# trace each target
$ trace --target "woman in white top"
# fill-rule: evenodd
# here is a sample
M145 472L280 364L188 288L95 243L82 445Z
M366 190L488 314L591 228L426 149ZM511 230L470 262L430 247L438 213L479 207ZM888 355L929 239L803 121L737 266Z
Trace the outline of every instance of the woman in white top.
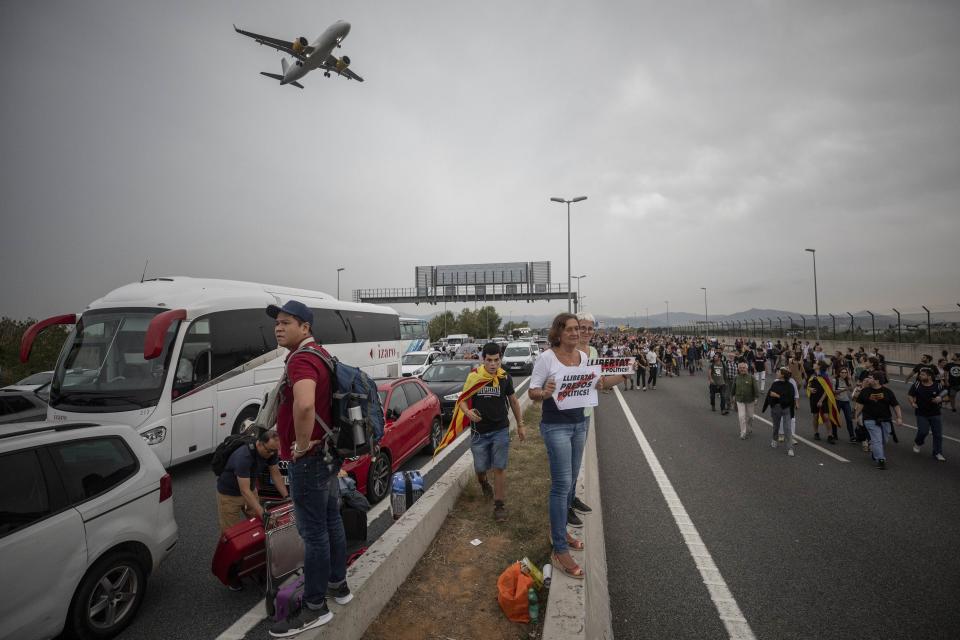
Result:
M581 550L584 544L567 533L567 525L583 526L575 510L588 514L590 508L575 497L575 482L579 473L587 431L587 422L583 408L560 410L552 396L557 387L556 380L565 367L587 366L588 354L578 350L580 326L576 316L569 313L561 313L554 319L548 337L551 347L538 358L530 378L529 398L537 402L543 402L540 429L548 454L551 476L551 486L549 498L550 533L553 550L551 562L569 576L579 579L585 577L582 569L569 553L570 549ZM598 383L600 388L612 386L605 378Z

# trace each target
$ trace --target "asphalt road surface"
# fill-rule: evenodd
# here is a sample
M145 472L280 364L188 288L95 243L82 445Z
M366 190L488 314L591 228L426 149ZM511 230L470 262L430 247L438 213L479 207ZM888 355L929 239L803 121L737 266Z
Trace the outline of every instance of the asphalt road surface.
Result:
M929 436L921 454L911 452L915 429L899 428L900 444L888 444L886 471L877 471L859 445L849 444L843 427L840 443L813 442L809 411L802 400L798 421L798 435L849 462L841 461L805 443L797 445L795 458L786 457L784 447L770 448L772 427L757 421L751 438L740 441L735 410L726 416L710 411L705 374L662 379L655 391L632 390L602 395L596 423L613 629L615 638L730 638L721 616L732 619L734 606L755 638L960 638L960 556L952 552L960 543L960 418L945 410L945 463L932 460ZM664 472L657 480L624 410L625 404ZM681 502L690 521L678 517L688 535L694 526L704 546L688 545L675 517ZM916 425L903 383L891 384L904 409L904 423ZM709 589L693 555L710 555L720 575L708 574ZM711 600L721 581L729 590L730 599ZM666 479L675 492L669 507L661 487Z
M231 592L214 577L209 568L219 536L216 505L215 478L210 469L210 455L172 468L175 514L179 529L179 541L173 553L149 579L146 597L133 623L118 637L122 640L158 639L169 640L198 640L215 638L258 603L264 597L250 581L241 592ZM427 488L470 446L465 438L459 445L459 452L449 456L424 478ZM392 523L389 510L378 521L368 523L368 542L373 543ZM430 454L420 453L409 459L402 469L420 469L431 459ZM526 377L515 377L515 383L520 384Z

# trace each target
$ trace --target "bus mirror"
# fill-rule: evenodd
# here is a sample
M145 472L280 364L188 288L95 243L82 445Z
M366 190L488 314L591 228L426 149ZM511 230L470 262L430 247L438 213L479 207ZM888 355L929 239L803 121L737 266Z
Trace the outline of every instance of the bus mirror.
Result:
M147 360L154 359L162 353L164 345L164 338L170 326L176 321L181 321L186 319L186 309L174 309L159 314L152 319L147 329L144 344L143 356Z
M76 324L77 319L75 314L66 314L64 315L54 316L35 323L29 327L22 337L19 358L22 363L26 363L28 361L32 346L36 338L42 331L51 326L59 324L67 324L71 325Z

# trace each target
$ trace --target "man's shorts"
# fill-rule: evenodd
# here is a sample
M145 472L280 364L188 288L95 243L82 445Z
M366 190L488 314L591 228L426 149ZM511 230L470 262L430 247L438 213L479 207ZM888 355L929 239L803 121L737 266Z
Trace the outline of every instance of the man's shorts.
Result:
M474 465L476 473L484 473L491 469L506 469L508 459L509 443L510 439L508 426L495 431L481 434L473 432L471 439L471 449L474 459Z

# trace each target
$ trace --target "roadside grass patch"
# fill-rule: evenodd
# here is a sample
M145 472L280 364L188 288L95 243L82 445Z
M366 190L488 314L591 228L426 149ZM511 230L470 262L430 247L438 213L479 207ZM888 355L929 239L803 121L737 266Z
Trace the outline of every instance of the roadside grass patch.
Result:
M484 497L474 475L428 549L409 576L364 635L367 640L511 640L540 638L548 590L540 589L540 624L511 623L500 609L497 599L497 578L509 564L526 556L541 567L549 561L550 547L547 503L550 483L547 455L539 432L540 406L534 402L524 413L527 440L520 444L515 432L511 433L506 492L507 522L498 524L493 518L493 501ZM476 548L469 543L476 538L483 542Z

